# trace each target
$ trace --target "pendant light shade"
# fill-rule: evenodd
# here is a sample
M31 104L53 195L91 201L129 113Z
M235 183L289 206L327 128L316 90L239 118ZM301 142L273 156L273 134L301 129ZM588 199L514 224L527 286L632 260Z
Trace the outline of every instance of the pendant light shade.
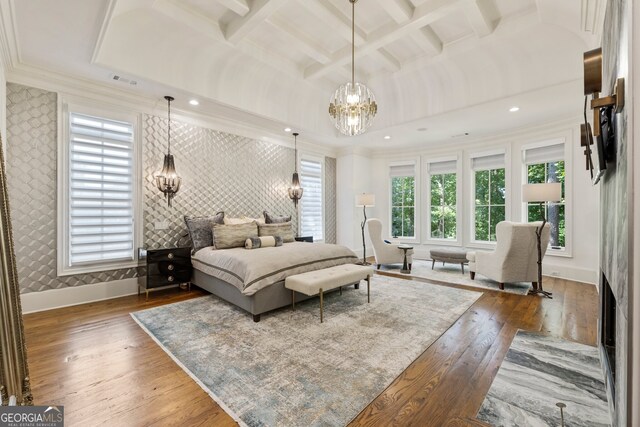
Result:
M377 112L377 104L374 95L371 90L361 83L355 83L355 2L358 0L349 0L352 6L352 78L350 82L340 86L334 94L330 102L329 109L329 113L337 129L343 134L349 136L355 136L363 133L370 127Z
M171 153L171 128L170 105L174 98L170 96L164 96L168 104L168 131L167 136L168 146L167 155L165 153L162 170L155 177L155 182L157 187L164 195L170 207L172 206L172 200L176 193L180 190L181 180L176 171L174 157Z
M300 184L299 176L297 172L297 136L300 134L296 132L293 133L294 139L294 170L291 187L288 188L288 194L290 199L294 202L294 206L298 207L297 206L298 202L302 197L304 191Z

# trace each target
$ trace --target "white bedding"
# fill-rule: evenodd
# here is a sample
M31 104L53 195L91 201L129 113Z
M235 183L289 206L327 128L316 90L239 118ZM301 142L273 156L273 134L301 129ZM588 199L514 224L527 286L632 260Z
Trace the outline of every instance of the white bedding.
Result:
M354 252L343 246L331 244L299 242L286 243L279 247L274 247L254 249L237 248L216 250L211 247L201 249L192 256L193 267L209 275L227 282L235 286L245 295L251 295L263 288L284 279L288 276L357 261L357 257Z

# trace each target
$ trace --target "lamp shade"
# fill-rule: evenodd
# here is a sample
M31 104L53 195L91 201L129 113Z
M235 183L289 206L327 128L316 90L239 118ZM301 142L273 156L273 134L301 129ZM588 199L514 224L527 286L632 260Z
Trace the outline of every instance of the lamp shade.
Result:
M359 207L371 207L375 206L375 194L364 193L356 196L356 206Z
M560 201L562 189L560 183L541 183L539 184L525 184L522 188L522 202L549 202Z

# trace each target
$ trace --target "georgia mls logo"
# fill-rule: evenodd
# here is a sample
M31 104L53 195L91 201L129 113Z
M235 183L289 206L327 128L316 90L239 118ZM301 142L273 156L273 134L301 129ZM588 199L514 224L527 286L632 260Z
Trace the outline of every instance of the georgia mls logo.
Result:
M64 427L64 406L6 406L0 408L0 427Z

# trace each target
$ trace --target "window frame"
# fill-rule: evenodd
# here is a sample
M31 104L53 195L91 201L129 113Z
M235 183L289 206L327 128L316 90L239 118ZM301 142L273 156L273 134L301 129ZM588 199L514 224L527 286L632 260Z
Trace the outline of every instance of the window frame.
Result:
M387 165L387 183L388 189L387 193L389 198L388 211L389 236L394 242L401 243L420 244L420 220L421 214L420 210L421 190L421 178L420 157L413 160L405 160L390 162ZM393 193L392 195L393 188L391 182L392 180L391 169L398 166L413 166L414 170L414 236L398 236L397 238L393 238L392 232Z
M552 249L550 245L547 249L545 256L572 258L572 230L573 226L572 205L572 152L568 137L564 137L549 138L525 144L521 146L521 162L522 168L521 181L523 185L528 183L528 166L532 164L540 164L540 162L526 162L526 151L549 146L563 144L563 159L557 159L554 161L563 160L565 165L565 200L564 204L565 208L565 245L564 249ZM521 221L528 224L528 204L525 202L521 202ZM522 185L519 190L522 191ZM520 192L520 200L522 199Z
M496 247L497 242L493 241L480 241L475 239L475 194L476 190L475 181L475 175L476 171L485 170L492 170L490 169L473 169L473 159L497 155L504 155L505 183L505 221L511 220L511 199L512 195L511 182L511 166L510 149L508 145L507 147L473 152L469 153L467 168L469 172L468 177L469 187L468 204L469 202L468 227L469 232L467 246L477 248L490 248L492 249Z
M424 172L425 186L424 197L426 209L426 217L425 232L423 237L425 242L429 244L451 246L463 246L463 190L462 192L463 182L462 157L461 152L453 155L428 159L425 157L424 162ZM429 171L430 164L448 161L456 161L456 239L444 239L431 237L431 178L432 174Z
M60 95L58 99L57 171L57 276L64 276L100 272L128 268L138 267L140 263L137 249L141 246L143 229L142 222L143 212L142 193L142 150L140 146L142 141L141 117L139 113L129 108L103 103L96 107L96 101L87 99ZM70 176L70 113L84 114L106 119L129 122L133 127L133 157L132 188L133 210L133 259L127 260L83 263L75 266L69 266L69 244L70 208L69 204Z
M301 181L301 185L303 189L302 180L302 161L306 160L320 163L321 167L321 171L320 175L322 191L321 190L322 218L322 234L323 238L316 240L314 236L314 242L319 242L321 243L326 241L326 185L325 156L299 151L298 154L298 159L296 159L297 169L299 172ZM297 225L298 229L298 234L302 236L302 206L299 206L300 212L299 218L301 222ZM304 195L299 203L304 203Z

